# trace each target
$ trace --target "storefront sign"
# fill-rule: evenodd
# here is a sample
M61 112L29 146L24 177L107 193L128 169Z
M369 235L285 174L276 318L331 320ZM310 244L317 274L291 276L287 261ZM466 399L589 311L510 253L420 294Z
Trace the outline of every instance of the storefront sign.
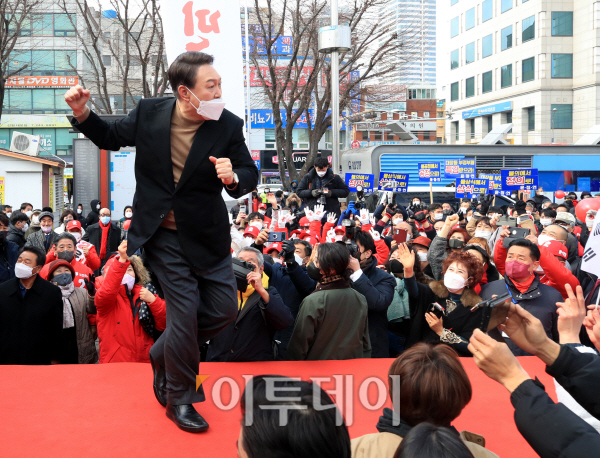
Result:
M29 115L3 114L0 123L0 128L49 128L72 127L65 115Z
M468 119L483 116L490 115L496 113L508 111L512 111L512 102L510 101L508 102L504 102L484 107L478 108L471 110L467 110L462 112L462 119Z
M7 79L5 86L11 88L42 88L40 87L49 88L69 88L79 84L79 78L76 76L14 76Z

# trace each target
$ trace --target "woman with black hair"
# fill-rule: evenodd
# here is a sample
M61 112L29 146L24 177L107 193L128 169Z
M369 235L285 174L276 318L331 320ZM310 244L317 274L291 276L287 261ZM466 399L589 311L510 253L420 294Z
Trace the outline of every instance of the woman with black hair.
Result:
M400 445L393 458L475 458L465 443L455 431L448 427L436 426L430 423L424 422L412 428L400 444Z
M242 418L239 438L237 442L238 454L239 458L276 458L280 457L297 458L351 458L349 433L339 410L328 394L314 382L295 380L287 377L275 375L255 376L249 381L241 398Z
M343 243L325 243L317 246L314 261L307 266L307 274L317 282L316 290L302 301L288 349L288 360L339 360L371 357L371 347L368 324L368 307L365 297L350 287L349 278L352 272L348 267L350 260L350 253Z

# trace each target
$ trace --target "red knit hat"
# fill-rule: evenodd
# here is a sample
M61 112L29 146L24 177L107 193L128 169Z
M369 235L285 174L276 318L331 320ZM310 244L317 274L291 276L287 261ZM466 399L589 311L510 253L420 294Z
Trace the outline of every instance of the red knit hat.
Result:
M52 277L53 272L58 268L62 266L67 267L70 271L72 275L73 278L75 278L75 273L74 269L70 263L63 259L58 259L49 264L48 276L47 277L49 281Z

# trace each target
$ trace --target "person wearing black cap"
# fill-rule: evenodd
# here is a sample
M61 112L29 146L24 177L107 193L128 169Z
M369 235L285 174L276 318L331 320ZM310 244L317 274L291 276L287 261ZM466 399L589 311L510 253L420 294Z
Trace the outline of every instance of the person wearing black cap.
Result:
M54 219L54 215L49 212L41 212L39 215L39 221L41 230L30 235L25 246L35 246L43 250L46 254L54 244L54 239L57 234L52 229Z

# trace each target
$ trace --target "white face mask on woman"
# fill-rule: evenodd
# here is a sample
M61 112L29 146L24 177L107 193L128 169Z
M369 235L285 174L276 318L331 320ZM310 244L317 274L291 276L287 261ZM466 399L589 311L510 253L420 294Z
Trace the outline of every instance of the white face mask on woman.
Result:
M452 272L447 272L444 276L444 285L450 290L459 290L464 288L466 284L466 280L460 275L456 273Z
M121 284L127 286L129 291L130 291L133 289L135 282L135 277L131 276L131 275L126 273L123 278Z
M474 236L479 238L483 238L487 240L491 237L492 231L482 230L476 230Z
M417 252L417 256L420 262L426 262L427 260L427 252Z

